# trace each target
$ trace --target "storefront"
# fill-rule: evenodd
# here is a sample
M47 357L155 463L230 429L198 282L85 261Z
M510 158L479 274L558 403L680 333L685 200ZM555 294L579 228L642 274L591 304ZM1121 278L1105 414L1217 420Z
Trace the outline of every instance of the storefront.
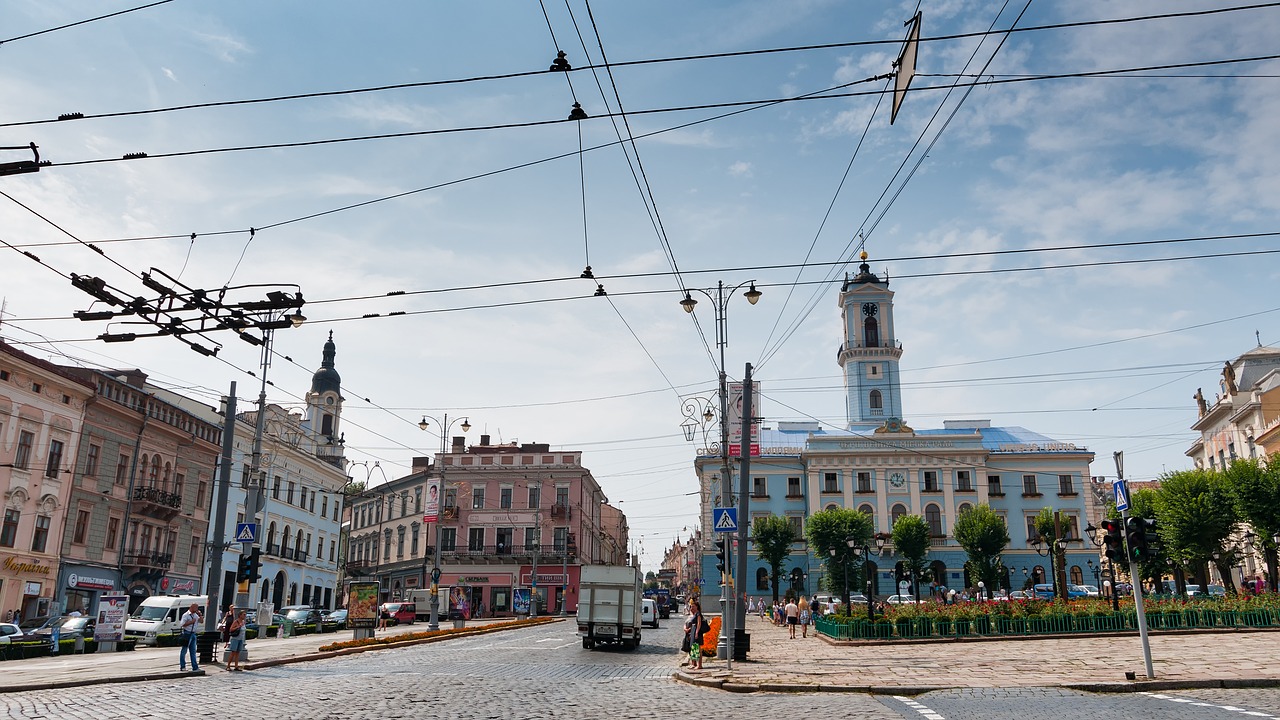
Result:
M537 614L563 614L565 605L565 594L568 594L568 607L576 609L576 566L569 566L569 573L565 574L561 568L553 566L551 571L545 571L539 566L535 593L531 583L532 575L532 567L522 568L519 587L537 598Z
M0 554L0 619L14 617L14 622L50 614L53 605L56 576L54 567L49 564L47 559L20 554Z
M442 573L440 583L442 587L461 587L465 593L472 616L478 616L483 610L483 616L488 617L508 616L512 614L512 586L513 576L509 573L469 572L456 574Z
M59 569L59 583L62 607L64 612L75 610L89 612L96 608L99 596L106 593L118 593L121 586L119 582L119 573L117 569L85 564L64 562Z

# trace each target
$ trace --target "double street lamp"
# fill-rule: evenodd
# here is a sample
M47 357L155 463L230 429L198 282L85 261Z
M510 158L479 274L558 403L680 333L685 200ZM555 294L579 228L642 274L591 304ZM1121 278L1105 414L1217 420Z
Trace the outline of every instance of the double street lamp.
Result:
M461 421L460 427L465 434L471 427L467 418L456 418L451 421L445 412L443 422L425 415L418 425L421 430L426 431L430 425L428 419L435 421L439 427L440 447L436 460L439 477L438 503L436 509L434 540L434 563L431 573L431 592L429 630L439 630L439 579L441 572L441 522L443 518L443 496L446 496L445 488L444 467L441 457L446 451L446 445L449 431L454 423Z
M1032 547L1036 554L1042 557L1050 557L1050 572L1053 582L1055 596L1064 599L1068 597L1065 586L1060 588L1058 566L1060 552L1063 548L1062 541L1055 538L1051 541L1046 543L1042 537L1038 535L1031 542Z
M1115 564L1114 560L1108 559L1110 575L1109 582L1109 593L1111 596L1114 612L1119 612L1119 607L1117 587L1118 579L1116 573ZM1104 543L1103 539L1097 537L1099 529L1090 522L1086 527L1086 533L1091 543L1100 549ZM1099 564L1097 567L1091 559L1087 563L1093 571L1095 575L1095 584L1098 583L1101 568Z
M844 592L843 599L849 614L852 615L851 600L849 590L850 561L863 560L864 566L866 592L865 592L868 620L874 622L874 602L871 563L871 547L865 543L860 544L856 538L849 536L845 540L846 549L842 553L844 561ZM877 552L882 550L885 542L883 538L876 538ZM837 555L837 547L833 547L828 550L833 560Z

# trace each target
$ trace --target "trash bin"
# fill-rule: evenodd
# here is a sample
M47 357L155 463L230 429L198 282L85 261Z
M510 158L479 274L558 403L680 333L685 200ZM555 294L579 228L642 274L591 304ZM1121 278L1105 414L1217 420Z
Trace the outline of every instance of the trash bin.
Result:
M745 662L747 659L747 654L750 649L750 634L743 629L735 629L734 642L734 661Z
M456 629L461 629L465 628L466 620L461 618L453 619L453 627Z
M214 647L220 636L219 631L215 630L213 631L202 631L197 636L197 652L200 663L214 663Z
M282 621L281 632L281 638L289 638L294 636L294 622L290 619L287 618Z
M82 633L76 633L74 647L74 652L83 654L86 650L84 637Z

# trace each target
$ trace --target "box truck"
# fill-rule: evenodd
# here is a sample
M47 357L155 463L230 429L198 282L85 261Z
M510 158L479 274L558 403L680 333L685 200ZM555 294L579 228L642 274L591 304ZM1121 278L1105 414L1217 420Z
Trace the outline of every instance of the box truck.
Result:
M621 644L625 649L634 650L641 642L641 596L642 580L639 567L595 565L581 567L577 614L578 634L582 639L582 647L589 650L602 643Z

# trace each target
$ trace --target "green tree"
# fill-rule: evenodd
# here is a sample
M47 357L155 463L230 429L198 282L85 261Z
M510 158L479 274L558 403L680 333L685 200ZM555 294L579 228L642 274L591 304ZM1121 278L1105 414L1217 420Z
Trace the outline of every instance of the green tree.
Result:
M931 540L930 528L925 520L917 515L903 515L893 522L892 541L895 552L902 557L905 568L911 575L913 582L913 595L919 598L919 578L925 568Z
M953 526L953 534L968 556L967 567L971 574L983 582L988 591L999 586L1003 575L1002 553L1011 542L1005 521L985 503L970 508L960 513Z
M1169 556L1193 573L1202 587L1208 587L1208 564L1215 556L1227 552L1226 544L1239 518L1233 496L1225 477L1221 473L1200 469L1167 472L1160 476L1160 488L1156 496L1155 508L1159 534Z
M1280 580L1280 571L1277 548L1274 538L1280 534L1280 455L1274 455L1265 464L1253 459L1236 461L1230 464L1225 473L1239 516L1252 526L1256 541L1263 548L1269 571L1268 586L1274 590ZM1223 573L1224 578L1230 577L1230 573Z
M843 590L844 612L849 613L850 601L849 586L851 582L856 587L862 568L850 562L848 540L852 540L856 546L869 544L873 530L871 517L853 509L836 508L811 514L806 524L806 535L812 553L820 559L826 570L826 589L833 594Z
M779 600L780 577L785 560L790 556L792 544L798 540L791 522L786 518L776 514L756 519L752 526L752 540L758 557L769 566L770 581L772 589L772 598L775 603ZM746 582L745 577L742 582Z

